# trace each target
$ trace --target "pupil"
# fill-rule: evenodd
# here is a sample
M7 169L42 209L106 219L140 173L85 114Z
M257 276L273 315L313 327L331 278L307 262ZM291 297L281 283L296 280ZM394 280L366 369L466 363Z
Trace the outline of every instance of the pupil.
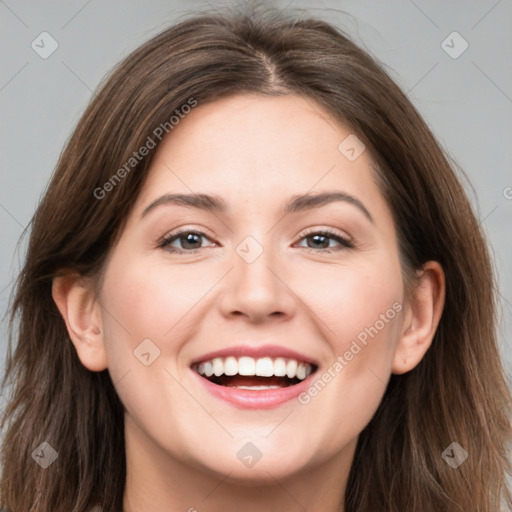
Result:
M194 244L194 242L197 243L198 234L190 233L184 237L182 237L182 240L185 239L185 245L190 244L188 243ZM195 236L196 240L194 241L193 239ZM194 248L196 247L191 247Z
M318 239L323 239L325 245L325 241L326 237L323 235L313 235L312 237L313 241L314 239L317 243ZM321 240L320 243L322 243Z

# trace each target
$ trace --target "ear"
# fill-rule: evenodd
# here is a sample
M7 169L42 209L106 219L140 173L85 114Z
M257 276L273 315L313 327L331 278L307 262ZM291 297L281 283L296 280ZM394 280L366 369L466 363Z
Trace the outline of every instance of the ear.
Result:
M52 285L52 296L64 320L71 340L74 345L80 360L85 367L92 371L98 372L107 369L107 358L102 331L101 310L94 293L94 289L90 282L77 274L66 274L68 275L54 277Z
M403 374L414 368L421 360L431 345L442 314L445 298L445 277L441 265L435 261L430 261L425 264L420 272L420 276L407 304L402 327L402 333L395 349L392 367L392 374Z

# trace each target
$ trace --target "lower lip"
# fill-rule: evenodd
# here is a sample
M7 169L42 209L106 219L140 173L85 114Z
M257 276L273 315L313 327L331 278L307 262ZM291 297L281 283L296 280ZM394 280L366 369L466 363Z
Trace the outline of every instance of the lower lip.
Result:
M195 371L191 369L192 373L196 376L208 392L214 396L240 408L247 409L268 409L276 407L295 398L309 387L310 379L314 374L297 384L277 389L257 390L249 390L225 386L217 385L202 377Z

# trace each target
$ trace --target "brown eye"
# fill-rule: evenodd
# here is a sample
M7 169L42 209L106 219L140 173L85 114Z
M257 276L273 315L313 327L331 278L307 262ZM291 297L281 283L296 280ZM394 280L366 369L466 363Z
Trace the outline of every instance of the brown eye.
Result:
M311 232L302 237L301 240L310 240L306 248L314 252L332 252L340 250L344 248L353 248L354 246L352 242L346 238L334 232L323 230L325 231ZM342 247L335 248L329 244L333 241Z
M201 247L201 239L204 238L209 239L203 232L187 230L169 234L163 239L158 246L160 248L164 248L171 252L195 252L204 247ZM182 247L176 247L172 245L177 241Z

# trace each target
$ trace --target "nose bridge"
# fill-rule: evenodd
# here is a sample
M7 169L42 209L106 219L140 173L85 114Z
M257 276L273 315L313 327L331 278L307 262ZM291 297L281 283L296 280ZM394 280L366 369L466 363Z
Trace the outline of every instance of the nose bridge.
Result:
M253 319L261 319L269 315L277 313L290 315L293 303L290 291L284 283L284 279L280 276L282 265L282 259L278 253L277 244L270 244L271 237L262 235L257 238L250 234L238 244L233 252L232 259L233 270L230 274L223 301L223 314L231 314L235 312L244 314Z

